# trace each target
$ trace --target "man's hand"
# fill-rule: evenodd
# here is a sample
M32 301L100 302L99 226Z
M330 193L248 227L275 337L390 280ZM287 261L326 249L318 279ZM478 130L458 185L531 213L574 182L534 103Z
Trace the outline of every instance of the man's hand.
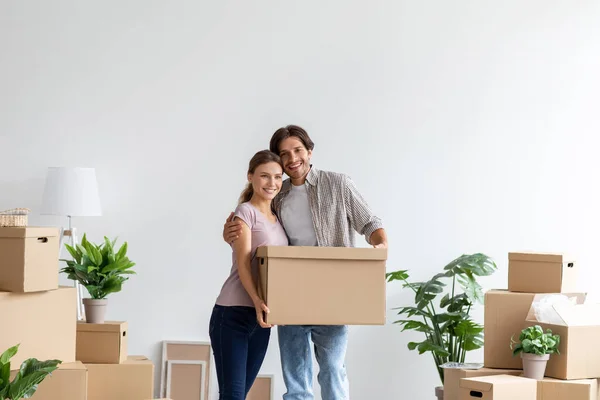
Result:
M239 236L241 232L242 228L242 221L234 221L234 214L235 213L231 212L224 225L223 232L223 240L229 244L232 244Z
M374 248L386 248L388 247L387 236L385 230L382 228L378 228L380 229L375 230L370 237L370 242Z
M374 248L387 248L387 242L383 242L385 243L381 243L373 245Z

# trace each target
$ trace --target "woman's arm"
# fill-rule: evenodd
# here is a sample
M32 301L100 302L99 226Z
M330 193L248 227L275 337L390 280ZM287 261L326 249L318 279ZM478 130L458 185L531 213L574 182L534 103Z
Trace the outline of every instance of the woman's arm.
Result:
M238 268L238 273L242 284L252 300L256 309L257 319L260 325L265 328L271 327L270 325L265 323L264 320L263 311L267 313L270 312L268 308L260 297L257 291L256 284L253 279L251 269L251 231L247 224L242 222L241 224L242 228L238 239L233 242L233 249L236 256Z

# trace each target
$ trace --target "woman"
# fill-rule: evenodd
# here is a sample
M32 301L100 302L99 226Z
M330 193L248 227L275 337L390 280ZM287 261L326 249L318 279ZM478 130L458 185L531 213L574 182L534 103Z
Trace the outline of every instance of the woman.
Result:
M249 163L248 174L248 186L241 194L238 205L234 213L234 218L244 222L241 234L232 245L233 251L231 272L224 284L214 306L210 322L209 331L213 350L221 400L243 400L251 388L263 362L270 337L270 326L264 322L264 312L269 313L268 308L257 292L258 268L255 252L259 246L288 246L288 240L283 228L272 210L271 202L281 189L283 169L279 156L267 150L256 153Z

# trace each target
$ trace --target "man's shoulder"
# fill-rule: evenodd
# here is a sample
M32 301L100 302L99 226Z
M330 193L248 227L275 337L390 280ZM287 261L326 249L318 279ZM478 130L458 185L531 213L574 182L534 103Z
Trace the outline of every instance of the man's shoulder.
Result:
M317 173L319 181L323 181L324 183L335 184L345 184L349 178L349 175L344 173L333 171L322 170L318 170Z

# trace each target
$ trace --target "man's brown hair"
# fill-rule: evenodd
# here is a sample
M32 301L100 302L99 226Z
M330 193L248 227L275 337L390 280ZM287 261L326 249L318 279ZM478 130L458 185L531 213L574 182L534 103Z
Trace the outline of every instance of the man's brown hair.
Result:
M279 146L282 141L290 137L295 137L302 142L307 150L314 150L314 143L311 139L306 131L302 127L295 125L288 125L285 127L279 128L273 135L270 142L270 151L276 154L279 154Z

